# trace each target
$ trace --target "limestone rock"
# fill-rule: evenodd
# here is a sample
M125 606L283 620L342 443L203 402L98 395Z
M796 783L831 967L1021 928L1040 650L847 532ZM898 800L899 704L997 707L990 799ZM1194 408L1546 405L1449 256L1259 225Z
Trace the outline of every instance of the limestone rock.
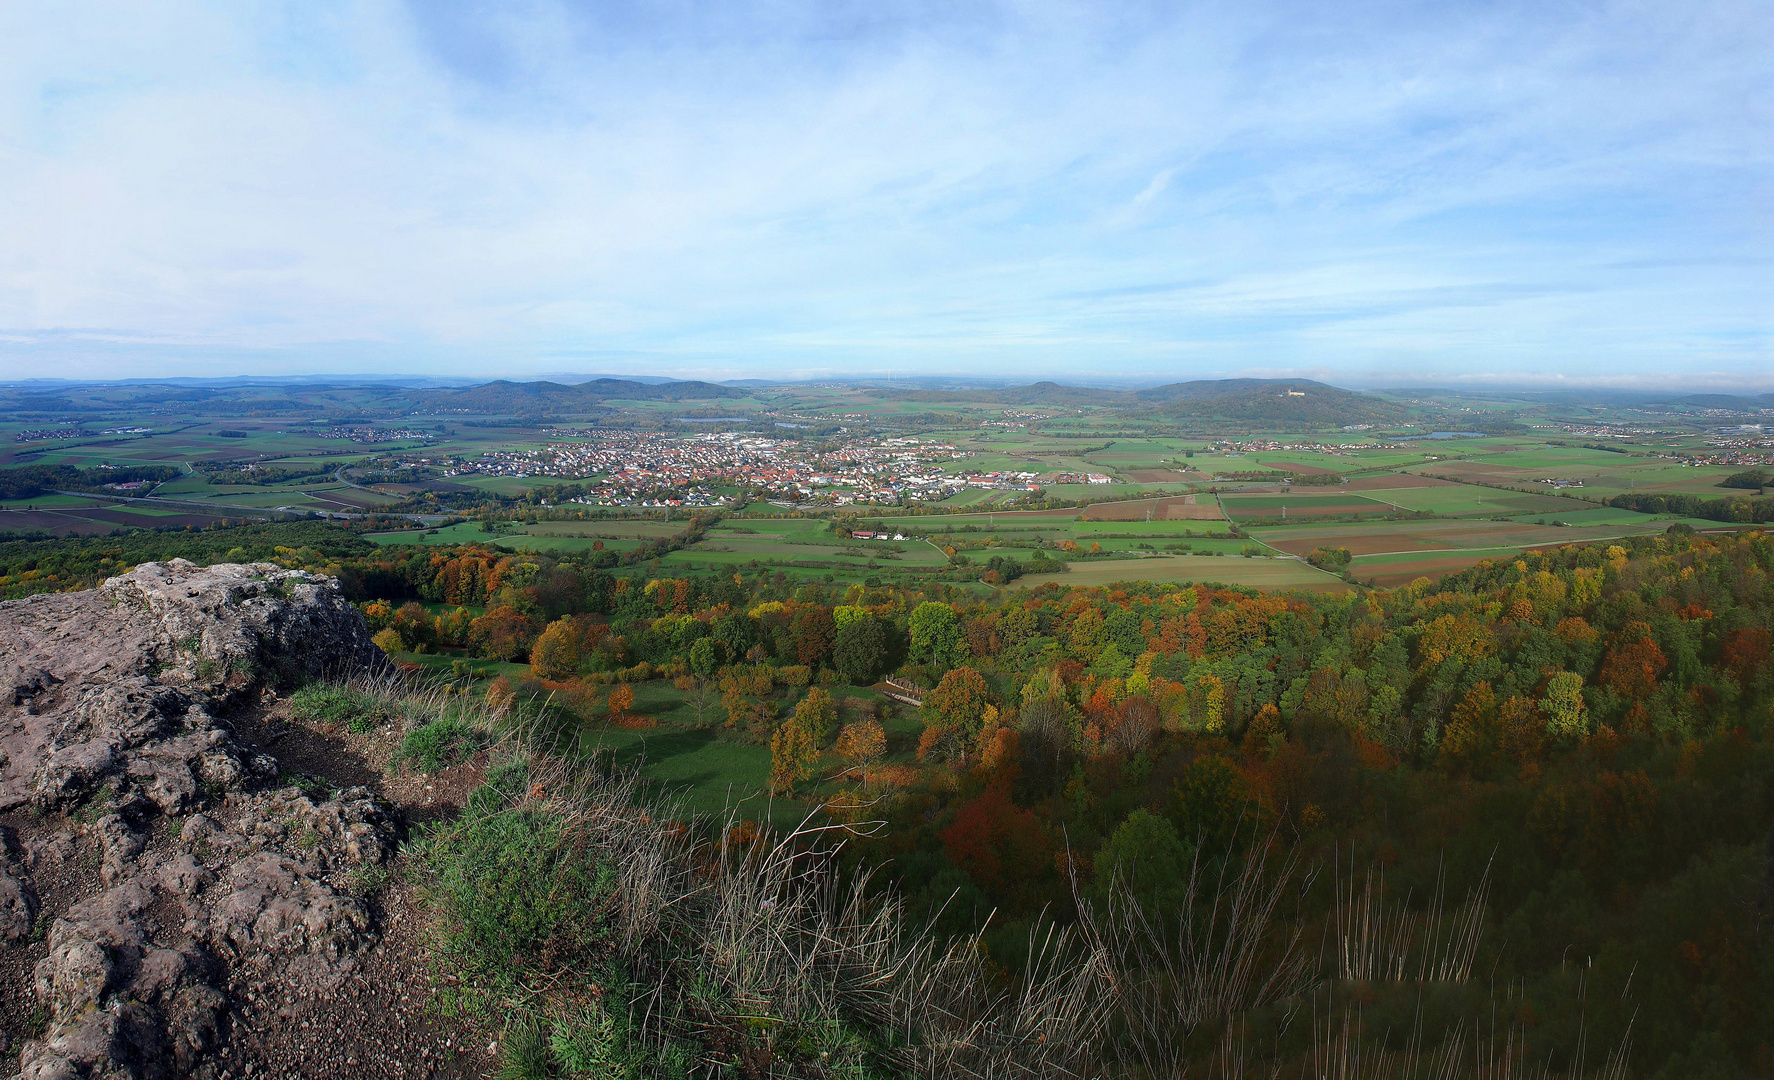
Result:
M229 974L241 970L303 980L341 978L376 935L367 907L350 892L351 873L392 857L400 828L389 810L364 788L327 796L265 787L279 774L276 760L236 743L225 714L308 677L391 670L360 619L329 578L263 564L202 567L178 560L139 567L91 592L40 596L0 604L0 810L70 811L100 848L99 891L77 902L48 931L48 955L35 966L34 991L50 1022L42 1037L24 1044L19 1077L160 1078L198 1073L219 1039ZM0 828L0 946L32 935L38 911L32 867L61 865L74 855L74 833L41 835L26 846Z
M0 945L15 943L28 937L32 932L38 908L38 898L26 861L26 854L19 844L14 830L0 826Z

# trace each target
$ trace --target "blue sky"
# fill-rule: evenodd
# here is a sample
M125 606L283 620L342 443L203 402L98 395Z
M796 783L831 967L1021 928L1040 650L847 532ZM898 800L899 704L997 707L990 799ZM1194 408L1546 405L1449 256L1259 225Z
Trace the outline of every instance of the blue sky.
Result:
M0 5L0 366L11 377L417 372L515 376L578 371L718 378L951 373L1072 380L1300 374L1352 385L1562 385L1770 387L1774 376L1774 8L1764 1L1678 3L895 3L294 3L21 3Z

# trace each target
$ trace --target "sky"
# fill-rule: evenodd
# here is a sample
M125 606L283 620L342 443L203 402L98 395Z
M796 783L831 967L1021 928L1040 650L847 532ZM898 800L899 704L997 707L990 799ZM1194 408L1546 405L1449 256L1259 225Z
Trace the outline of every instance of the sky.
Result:
M1159 382L1238 375L1312 377L1347 385L1774 388L1774 6L1763 0L1504 2L969 3L965 0L670 3L420 0L394 3L14 0L0 19L0 378L100 378L344 373L521 377L577 372L721 379L931 375Z

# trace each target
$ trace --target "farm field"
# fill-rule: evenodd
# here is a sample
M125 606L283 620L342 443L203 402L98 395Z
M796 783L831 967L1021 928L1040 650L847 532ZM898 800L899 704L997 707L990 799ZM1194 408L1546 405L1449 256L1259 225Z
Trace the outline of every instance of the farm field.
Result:
M1225 515L1212 495L1187 495L1153 499L1141 499L1094 504L1085 508L1079 517L1079 522L1114 521L1142 521L1149 515L1152 521L1225 521Z
M1558 527L1529 520L1418 520L1290 526L1254 527L1249 532L1254 538L1280 551L1303 556L1315 548L1346 548L1357 557L1357 574L1365 579L1363 558L1386 554L1444 551L1497 552L1661 533L1673 524L1682 523L1699 528L1719 528L1719 523L1669 517L1656 518L1634 514L1631 521L1610 517L1590 524Z
M1116 536L1090 540L1087 545L1081 540L1080 545L1089 549L1099 546L1105 551L1142 551L1189 552L1217 554L1240 554L1253 543L1249 540L1233 538L1195 538L1183 539L1158 535L1146 535L1137 537ZM1015 544L1007 538L1006 545Z
M1525 547L1482 548L1463 552L1410 552L1357 558L1351 565L1351 572L1359 581L1381 587L1396 587L1424 577L1434 580L1446 574L1462 571L1490 559L1509 558L1529 549Z
M1266 589L1299 588L1323 592L1345 592L1352 586L1297 559L1221 557L1194 555L1165 555L1138 559L1115 559L1074 563L1068 572L1053 574L1029 574L1018 579L1009 588L1033 588L1052 582L1062 587L1103 585L1125 581L1144 581L1178 583L1216 582Z
M76 495L68 495L57 493L48 493L27 498L0 500L0 509L15 510L23 510L31 508L48 509L60 509L108 505L103 501Z
M580 415L532 414L508 404L425 413L408 391L338 387L319 389L251 388L234 393L231 409L206 412L202 396L119 390L126 402L79 417L42 404L0 423L0 464L172 464L186 471L154 491L164 502L103 501L52 495L0 503L0 530L92 534L133 527L181 527L289 509L357 513L389 507L483 514L503 521L493 533L471 524L377 534L377 544L490 544L512 552L622 552L681 532L681 523L656 518L523 522L537 507L531 493L561 477L474 474L472 462L485 451L516 452L598 435L608 418L639 432L743 431L773 439L841 440L858 431L952 444L967 456L933 460L947 472L1013 470L1037 474L1050 499L1109 501L1043 511L1000 510L1027 492L963 488L943 502L966 513L908 514L891 507L836 507L816 494L792 517L767 510L803 497L722 479L706 486L759 499L663 563L702 570L764 567L798 577L914 583L945 567L945 555L920 539L890 546L841 541L829 528L830 514L856 512L860 521L956 547L974 568L996 553L1027 561L1035 550L1075 545L1084 552L1064 580L1099 574L1193 575L1209 557L1217 574L1252 542L1236 530L1293 555L1321 546L1349 546L1364 581L1395 562L1398 573L1439 569L1526 547L1661 531L1674 522L1599 505L1629 489L1726 497L1718 481L1741 468L1725 462L1716 418L1653 420L1659 431L1620 441L1620 453L1583 446L1600 415L1587 408L1488 402L1462 412L1474 420L1514 416L1529 427L1481 438L1427 438L1422 431L1462 429L1460 418L1411 402L1408 418L1358 432L1259 422L1214 430L1087 400L1052 405L1008 405L981 397L894 394L856 386L777 386L717 399L607 401ZM273 485L212 485L199 466L224 460L317 472ZM1286 486L1212 477L1274 470L1347 476L1336 486ZM90 428L150 427L151 433L46 439L35 436L78 419ZM355 487L335 479L330 463L360 464L403 479ZM400 442L357 441L365 430L415 429L428 437ZM1185 562L1089 559L1091 545L1111 554L1153 552ZM1113 484L1058 484L1059 473L1107 473ZM1242 559L1250 576L1273 578L1282 570ZM1582 481L1566 491L1540 481ZM683 420L731 417L704 427ZM508 460L486 472L516 471Z
M493 536L485 532L478 523L461 523L430 530L418 529L366 534L365 539L382 546L391 546L412 544L434 546L492 542Z
M901 544L837 543L822 544L766 538L743 538L711 537L677 553L696 560L723 563L739 563L840 558L863 560L895 554L897 563L915 565L940 565L946 562L946 556L923 542L906 542Z
M1394 509L1385 503L1358 495L1328 494L1324 495L1291 493L1287 495L1227 495L1220 498L1226 513L1234 522L1255 519L1362 515L1381 516L1397 513Z
M521 531L532 536L553 536L610 539L649 539L669 537L683 531L686 523L682 520L674 522L646 519L637 520L604 519L584 521L548 521L529 523Z
M1559 496L1515 492L1467 484L1450 484L1443 486L1426 486L1368 490L1362 493L1364 497L1412 511L1448 515L1491 515L1525 513L1556 515L1583 512L1594 508L1594 504Z
M642 539L606 539L582 536L565 536L557 534L531 534L527 532L501 534L492 540L493 545L506 550L515 551L573 553L600 550L623 552L641 547L648 542Z
M1715 497L1725 493L1716 485L1738 468L1731 466L1689 466L1671 458L1637 457L1596 451L1570 452L1572 448L1545 448L1547 452L1522 451L1426 464L1412 470L1419 473L1470 482L1535 488L1543 478L1581 482L1583 494L1601 500L1630 490L1693 494Z

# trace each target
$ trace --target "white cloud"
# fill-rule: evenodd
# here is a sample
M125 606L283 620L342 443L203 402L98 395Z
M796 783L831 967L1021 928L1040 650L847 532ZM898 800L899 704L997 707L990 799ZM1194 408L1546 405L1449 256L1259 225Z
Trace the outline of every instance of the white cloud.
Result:
M1755 5L1452 8L1439 5L1205 5L1176 11L1095 5L635 7L538 3L488 10L427 1L404 9L373 3L229 9L194 5L17 5L0 12L0 356L24 374L130 374L267 365L289 370L559 370L568 356L588 366L734 376L800 369L1067 371L1215 373L1274 366L1340 371L1633 371L1653 380L1703 370L1765 382L1770 362L1769 159L1766 106L1774 19Z

